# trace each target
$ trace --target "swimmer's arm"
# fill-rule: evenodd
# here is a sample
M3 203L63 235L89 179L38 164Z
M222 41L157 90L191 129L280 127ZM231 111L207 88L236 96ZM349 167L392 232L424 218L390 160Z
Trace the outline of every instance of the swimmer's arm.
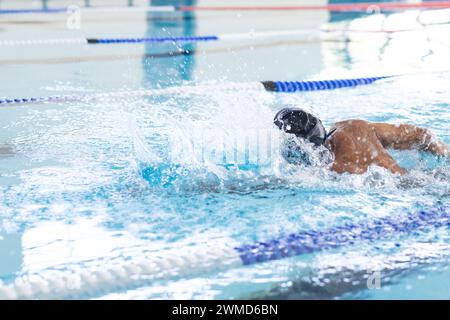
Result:
M359 156L354 153L355 147L353 141L345 132L337 132L330 141L330 147L335 155L335 160L330 169L338 173L342 173L361 174L366 172L369 165L374 164L387 169L391 171L392 173L405 174L406 170L400 167L396 162L384 149L380 142L374 141L376 145L378 144L377 148L379 155L371 162L360 161Z
M379 166L387 169L393 173L395 174L399 174L403 175L407 172L404 168L400 167L394 159L386 151L386 153L378 157L375 163Z
M444 143L436 138L430 130L416 126L407 124L395 125L383 123L372 123L373 126L380 141L385 148L391 148L399 150L415 149L429 152L435 155L444 156L450 159L450 148Z
M338 173L345 173L345 172L353 174L361 174L366 172L368 168L368 165L361 165L355 164L353 160L343 157L339 157L341 158L336 158L331 168L334 171ZM406 173L406 170L398 165L394 159L388 154L376 158L378 159L374 163L379 166L387 169L393 173L402 175Z

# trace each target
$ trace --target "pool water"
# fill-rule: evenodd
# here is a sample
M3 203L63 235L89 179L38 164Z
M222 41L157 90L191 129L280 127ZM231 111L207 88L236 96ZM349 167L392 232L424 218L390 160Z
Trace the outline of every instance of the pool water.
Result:
M218 42L101 45L3 46L0 55L2 98L105 93L100 99L93 99L0 106L0 281L4 286L41 276L47 279L56 273L60 278L91 269L100 270L144 256L158 256L175 247L184 251L216 243L243 244L268 240L295 232L325 229L350 222L354 223L448 207L450 196L450 162L416 151L391 152L401 165L410 170L402 178L375 166L363 175L336 174L322 167L295 167L284 162L278 148L281 136L271 122L275 113L284 106L300 106L317 114L328 129L337 121L354 118L382 122L413 124L431 129L439 139L449 144L450 106L449 9L362 14L321 11L296 11L155 13L142 11L104 12L82 12L80 29L67 29L67 14L0 15L1 40L46 39L90 37L148 37L204 35L291 30L315 30L314 36L289 35L254 37ZM448 226L427 229L377 241L362 241L340 248L243 267L224 268L202 273L174 271L166 278L136 277L131 284L118 283L113 276L96 290L81 290L55 297L90 299L387 299L448 298L450 243ZM223 90L223 85L268 80L290 80L368 77L383 75L399 75L365 86L327 91L288 94L251 90ZM115 93L177 86L186 88L175 93L158 95L132 94L119 96ZM33 7L39 3L31 1L4 1L3 7ZM204 5L209 1L179 1L173 4ZM47 292L58 292L59 283L49 282ZM48 1L48 6L63 6L65 1ZM380 285L370 286L368 279L378 279ZM169 1L152 1L153 6ZM282 3L299 5L296 0ZM31 298L46 298L43 293ZM137 7L147 4L136 0ZM115 1L110 5L127 5Z

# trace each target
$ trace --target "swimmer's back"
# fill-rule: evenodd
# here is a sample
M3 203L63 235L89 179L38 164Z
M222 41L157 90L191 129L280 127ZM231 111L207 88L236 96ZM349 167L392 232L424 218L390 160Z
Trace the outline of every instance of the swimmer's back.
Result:
M404 174L405 170L397 165L395 161L386 150L378 135L379 133L378 124L369 122L364 120L353 119L335 123L331 130L335 130L332 135L328 138L327 143L329 147L335 155L335 161L332 166L332 170L341 173L347 172L350 173L362 173L366 172L369 166L373 164L383 167L395 173Z

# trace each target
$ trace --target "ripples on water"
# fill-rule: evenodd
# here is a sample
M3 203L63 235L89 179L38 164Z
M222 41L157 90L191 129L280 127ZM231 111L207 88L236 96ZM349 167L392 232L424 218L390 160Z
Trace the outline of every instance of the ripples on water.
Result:
M233 238L240 243L272 238L277 235L304 230L325 228L350 221L361 221L448 204L450 193L450 169L448 161L415 152L394 152L394 157L411 171L404 177L395 176L375 166L363 175L339 175L322 168L305 168L289 166L275 152L270 165L243 169L200 160L191 144L191 153L178 152L177 143L189 145L195 132L222 132L225 137L240 131L272 128L273 114L284 105L297 105L313 111L329 127L336 121L351 118L361 118L373 121L404 122L431 128L445 142L449 143L449 74L435 74L428 76L411 76L386 80L374 85L353 89L297 95L279 95L262 92L184 94L171 97L131 98L126 102L106 99L100 103L80 103L36 106L18 113L10 123L18 133L8 145L0 145L0 160L2 167L0 178L0 231L4 234L24 234L22 266L0 276L6 281L11 280L14 272L35 270L69 262L74 263L112 255L125 258L127 254L136 255L145 248L160 250L182 241L213 237ZM444 230L433 231L405 239L400 247L388 239L379 244L364 243L335 253L323 253L307 258L298 258L175 282L169 281L129 291L127 297L179 298L218 297L283 297L330 298L362 290L368 268L380 263L391 279L424 264L447 259L448 233ZM219 142L206 142L207 147L219 149ZM155 168L147 176L143 176L144 168ZM91 241L98 241L98 248L89 248ZM67 231L66 235L55 231L59 228ZM242 290L244 284L249 284L249 290ZM346 265L349 258L356 263ZM274 128L272 134L279 134Z

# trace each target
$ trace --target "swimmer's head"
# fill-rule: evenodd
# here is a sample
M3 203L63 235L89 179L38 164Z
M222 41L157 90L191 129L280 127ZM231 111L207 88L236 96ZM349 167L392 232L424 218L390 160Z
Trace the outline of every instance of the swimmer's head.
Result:
M274 124L281 130L287 133L296 135L297 137L302 138L311 142L316 146L324 144L326 136L326 131L320 119L309 113L299 108L284 108L275 115Z

